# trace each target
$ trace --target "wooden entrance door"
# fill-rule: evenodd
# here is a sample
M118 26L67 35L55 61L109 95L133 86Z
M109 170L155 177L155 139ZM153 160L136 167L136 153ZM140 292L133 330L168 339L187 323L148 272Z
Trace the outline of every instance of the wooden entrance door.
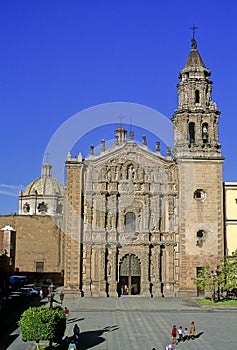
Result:
M139 260L138 257L133 254L127 254L122 260L120 267L120 286L121 294L123 294L123 287L125 291L125 294L133 295L138 294L140 294L140 285L141 269L141 265Z

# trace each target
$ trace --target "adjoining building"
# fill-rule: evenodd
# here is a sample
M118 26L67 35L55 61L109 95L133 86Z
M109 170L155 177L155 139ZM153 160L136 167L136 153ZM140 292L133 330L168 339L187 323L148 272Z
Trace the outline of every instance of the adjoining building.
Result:
M225 208L224 206L225 212L225 255L230 256L237 253L237 182L224 182L224 202Z
M42 172L40 177L30 183L26 188L26 190L19 193L19 214L0 216L0 226L13 227L14 231L9 231L9 235L15 238L15 242L14 261L12 260L12 267L14 263L14 268L7 272L8 276L11 273L26 274L41 274L41 279L47 279L47 276L61 276L63 272L64 241L62 229L62 225L63 217L62 212L64 196L64 189L62 185L59 181L52 177L52 172L51 165L47 162L42 165ZM12 243L7 246L5 237L7 237L8 232L0 231L0 242L2 241L1 249L5 250L6 254L10 259Z

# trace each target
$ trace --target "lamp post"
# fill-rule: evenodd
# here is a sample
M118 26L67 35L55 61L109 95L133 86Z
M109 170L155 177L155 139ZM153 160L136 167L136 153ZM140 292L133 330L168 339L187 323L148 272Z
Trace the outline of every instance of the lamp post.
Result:
M62 305L64 297L64 294L62 290L61 291L59 295L60 299L60 302L54 299L56 293L54 291L54 287L55 289L53 282L51 282L50 286L48 288L49 293L48 296L48 300L50 304L50 309L54 308L53 307L53 302L60 303ZM52 340L50 340L49 343L49 347L51 350L52 346Z
M53 281L48 288L49 293L48 296L48 300L50 304L50 306L48 307L52 308L53 306L53 302L60 303L62 306L64 298L64 294L62 290L61 291L59 294L60 302L54 299L54 298L57 293L54 292L54 288L55 288L53 284Z
M48 300L50 304L50 308L54 307L53 306L54 296L55 296L54 292L54 288L53 281L48 288L49 293L48 296Z

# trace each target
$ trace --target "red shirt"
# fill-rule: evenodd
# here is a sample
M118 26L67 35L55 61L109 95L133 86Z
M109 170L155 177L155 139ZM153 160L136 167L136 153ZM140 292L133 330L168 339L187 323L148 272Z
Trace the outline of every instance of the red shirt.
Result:
M67 316L69 313L69 309L65 309L64 311Z
M171 332L172 336L175 336L176 338L177 331L176 327L173 327L172 330L172 334Z

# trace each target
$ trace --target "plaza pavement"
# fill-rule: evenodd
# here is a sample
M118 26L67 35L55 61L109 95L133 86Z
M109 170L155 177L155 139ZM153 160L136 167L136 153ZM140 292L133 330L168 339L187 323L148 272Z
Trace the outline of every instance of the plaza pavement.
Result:
M69 308L70 312L67 322L67 326L65 335L71 336L73 333L73 327L76 322L81 330L81 340L79 350L91 349L96 350L150 350L154 348L157 350L164 350L166 345L171 342L171 329L173 324L189 328L191 321L195 321L196 329L196 333L200 335L197 339L183 342L176 345L176 350L226 350L237 349L235 336L236 332L237 308L224 309L207 307L202 307L195 302L195 299L189 298L144 298L137 296L124 296L119 298L91 298L65 299L63 304ZM19 335L8 348L9 350L33 350L32 343L23 343ZM19 328L15 333L19 334Z

